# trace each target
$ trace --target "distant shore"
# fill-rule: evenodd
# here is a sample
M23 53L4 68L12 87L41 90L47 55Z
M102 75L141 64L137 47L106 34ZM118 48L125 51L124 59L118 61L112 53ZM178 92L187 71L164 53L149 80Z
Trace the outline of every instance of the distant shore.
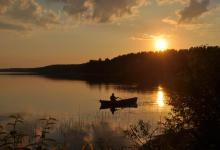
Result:
M155 83L169 83L177 81L186 82L191 83L197 81L199 82L205 80L207 81L218 80L220 69L220 59L220 47L216 46L202 46L200 47L193 47L189 49L181 50L169 50L162 52L140 52L136 54L132 53L115 57L111 59L106 58L105 60L100 59L96 60L90 60L89 62L80 64L52 65L42 67L34 68L10 68L0 69L0 73L6 74L27 75L40 75L51 78L58 79L78 79L105 82L117 82L138 83L142 84L154 82ZM212 77L209 75L212 74Z

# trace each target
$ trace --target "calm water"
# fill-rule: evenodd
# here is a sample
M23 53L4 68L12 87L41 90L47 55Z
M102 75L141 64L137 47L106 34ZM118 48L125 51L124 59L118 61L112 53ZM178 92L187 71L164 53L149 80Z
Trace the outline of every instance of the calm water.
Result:
M5 115L13 113L18 113L40 115L52 115L60 118L71 117L77 119L91 120L98 119L106 119L128 125L129 124L134 123L141 119L152 123L156 123L159 121L170 112L170 107L166 103L168 99L166 91L163 87L159 86L149 89L139 91L134 86L130 86L110 84L107 85L103 84L94 84L92 85L85 81L71 80L53 80L45 77L24 75L0 75L0 115ZM129 108L116 111L114 115L111 114L110 110L99 110L100 105L99 100L102 99L108 99L113 91L118 96L123 98L138 97L138 108Z

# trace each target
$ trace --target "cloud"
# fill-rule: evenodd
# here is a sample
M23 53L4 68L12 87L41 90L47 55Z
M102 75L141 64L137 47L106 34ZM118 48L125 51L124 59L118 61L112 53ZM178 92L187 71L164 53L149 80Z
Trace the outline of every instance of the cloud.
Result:
M190 22L194 19L199 17L203 14L208 11L208 7L210 3L210 0L190 0L190 1L189 5L182 10L178 12L178 14L180 17L179 21L180 23L185 22Z
M69 24L69 25L73 24L82 23L109 23L128 17L136 15L138 13L138 9L145 4L147 0L40 0L42 1L34 0L0 0L0 21L5 23L5 25L8 24L16 26L29 26L32 28L46 28L57 25L61 24L65 25ZM46 8L43 6L46 4Z
M158 39L163 38L167 39L171 38L171 35L167 34L155 35L151 35L143 33L138 33L133 36L129 38L132 40L136 40L140 41L145 40L146 41Z
M6 1L0 1L0 21L3 22L7 22L1 25L0 27L1 29L5 29L5 25L7 24L9 25L8 29L19 29L16 31L22 31L29 28L24 28L22 27L28 26L32 26L32 28L37 27L47 27L54 24L59 24L59 17L56 13L51 10L47 10L35 0L8 0Z
M178 22L172 19L168 18L164 18L163 20L162 18L162 22L163 22L170 25L178 25Z
M91 1L92 0L74 0L70 1L64 0L61 1L65 3L65 4L63 8L63 11L67 13L68 15L80 20L80 19L87 18L91 12L92 10L93 5Z
M157 4L161 5L166 4L172 4L177 2L182 4L186 4L184 3L188 2L188 0L156 0Z
M162 22L163 22L167 24L175 27L176 29L179 28L191 31L191 30L206 29L212 27L212 24L208 23L203 23L205 22L201 23L197 22L184 23L180 23L177 21L168 17L163 19L162 18Z
M6 10L7 12L8 7L12 4L13 1L9 0L0 0L0 15L3 14Z
M45 11L43 7L34 0L18 0L14 2L14 3L11 7L11 9L7 11L5 15L15 20L27 23L40 25L44 25L58 23L57 21L56 23L56 14L51 11Z
M31 30L31 29L23 25L19 25L13 24L8 23L0 22L0 30L7 30L20 31L24 31Z
M103 23L112 22L119 19L135 15L138 11L138 8L144 5L146 1L147 0L71 0L73 1L67 0L48 0L51 2L63 2L65 5L63 9L69 16L72 16L77 19L80 19L80 21L91 21L99 23Z
M111 22L120 18L131 16L135 15L137 13L137 9L141 6L145 4L145 1L143 0L95 0L95 2L93 16L92 16L95 21L100 22Z
M152 37L154 36L143 33L138 33L133 36L129 38L131 39L134 40L142 40L140 41L145 40L151 40L154 38Z

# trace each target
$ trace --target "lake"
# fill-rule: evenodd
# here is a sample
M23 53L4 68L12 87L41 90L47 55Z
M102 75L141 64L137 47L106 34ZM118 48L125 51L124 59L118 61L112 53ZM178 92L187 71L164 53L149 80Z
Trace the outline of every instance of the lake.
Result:
M2 116L9 115L15 113L19 113L29 115L47 115L59 118L69 118L90 121L90 120L103 119L121 124L127 126L140 120L148 121L152 124L155 125L169 113L171 108L167 103L169 99L167 91L165 88L159 85L154 87L140 90L134 85L110 84L92 84L86 81L74 80L57 80L35 75L0 75L0 107L1 105L0 114ZM138 97L138 108L127 108L118 110L113 114L108 110L99 110L100 106L99 99L108 99L112 93L119 97L123 98Z

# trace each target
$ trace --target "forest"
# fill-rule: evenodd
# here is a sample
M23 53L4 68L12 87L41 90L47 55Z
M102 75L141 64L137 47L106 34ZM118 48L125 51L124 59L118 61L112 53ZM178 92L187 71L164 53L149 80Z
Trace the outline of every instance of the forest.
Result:
M193 47L188 49L178 50L169 50L162 52L146 52L132 53L119 56L111 59L107 58L103 60L101 59L95 60L91 60L85 63L79 64L55 65L51 65L43 67L33 68L20 68L0 69L0 72L21 72L29 74L36 74L43 75L49 77L59 78L76 79L81 79L94 81L107 82L135 83L144 84L153 82L160 83L170 83L175 81L179 81L192 84L197 83L194 81L202 80L207 82L214 81L214 83L219 82L220 62L220 47L216 46L202 46L198 47Z

